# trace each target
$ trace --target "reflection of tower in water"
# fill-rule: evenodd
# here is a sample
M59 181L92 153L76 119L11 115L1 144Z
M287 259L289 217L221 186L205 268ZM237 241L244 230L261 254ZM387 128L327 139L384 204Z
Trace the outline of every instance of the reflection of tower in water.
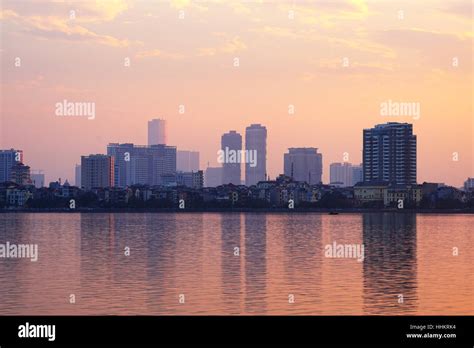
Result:
M240 239L241 237L241 214L221 214L221 258L222 262L221 269L222 292L225 309L226 314L239 314L241 311L240 305L241 283L241 266L242 248ZM239 255L235 255L236 251Z
M111 213L102 214L88 213L80 213L80 288L71 290L76 294L79 308L86 308L95 307L98 313L111 304L110 294L114 284L115 232L115 216Z
M311 308L311 313L315 313L320 308L321 298L321 285L322 271L321 267L322 261L322 216L319 214L312 215L298 214L277 215L281 222L281 228L269 226L269 230L273 231L280 228L282 234L283 248L281 257L283 262L285 278L285 286L288 292L294 294L298 299L298 303L304 302L305 309ZM276 233L272 233L272 239Z
M266 214L245 214L245 285L246 289L245 302L245 311L263 314L266 310L266 224Z
M116 227L115 216L111 213L106 214L80 213L80 244L81 266L89 268L96 271L107 272L103 274L110 274L112 267L112 263L115 252L115 229Z
M144 233L146 237L146 273L148 291L147 306L152 313L160 313L165 310L171 311L175 310L175 304L169 299L177 296L175 294L168 294L167 290L176 288L175 278L174 274L176 273L175 267L176 259L177 238L176 234L177 228L176 214L167 214L158 218L153 214L145 215L145 229Z
M409 312L415 312L417 308L417 279L416 240L416 214L392 213L371 213L363 215L363 241L365 248L364 271L364 314L401 314Z
M22 298L24 291L18 291L23 288L28 289L28 283L22 280L25 276L26 269L22 267L22 262L6 262L5 259L0 259L0 282L1 286L0 301L0 313L3 315L8 314L16 314L20 311L18 307L13 309L11 313L7 311L9 303L22 303L26 307ZM0 229L0 243L4 244L8 241L12 244L26 244L35 243L37 239L31 238L32 231L35 230L30 226L31 222L27 214L5 214L1 216ZM2 294L9 294L5 297L2 297ZM41 251L41 245L37 248ZM32 265L36 266L37 262Z

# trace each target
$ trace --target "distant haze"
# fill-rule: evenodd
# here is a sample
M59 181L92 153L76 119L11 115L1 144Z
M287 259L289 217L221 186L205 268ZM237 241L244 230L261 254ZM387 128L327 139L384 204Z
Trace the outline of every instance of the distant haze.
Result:
M84 154L105 153L108 142L147 144L147 122L155 117L167 120L167 143L180 149L200 151L201 168L217 165L217 152L222 134L234 129L245 137L245 127L258 122L268 128L267 171L272 178L283 172L283 155L289 147L316 147L323 155L323 182L329 182L329 163L343 161L344 152L349 153L349 163L361 163L362 129L390 121L413 123L418 142L418 181L442 182L458 186L469 176L474 176L474 136L472 61L473 40L471 1L449 2L440 0L425 2L325 1L256 3L219 1L205 2L178 1L160 2L115 0L102 2L38 3L27 1L2 1L1 98L0 147L23 149L25 161L31 168L44 170L47 182L60 178L74 181L74 166ZM82 116L56 116L55 105L64 101L94 103L95 119ZM417 114L397 115L380 107L404 102L415 103Z

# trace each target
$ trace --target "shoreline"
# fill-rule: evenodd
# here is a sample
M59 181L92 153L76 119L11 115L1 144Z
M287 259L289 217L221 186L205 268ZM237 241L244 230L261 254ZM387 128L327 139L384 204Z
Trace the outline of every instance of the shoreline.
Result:
M270 208L254 209L250 208L216 209L187 209L171 208L149 209L105 208L86 208L68 209L62 208L40 209L30 209L0 209L0 214L9 213L291 213L289 214L300 213L304 214L311 213L315 213L336 215L343 214L377 213L426 214L474 214L474 209L374 209L370 208L366 209L358 209L354 208L348 209L339 209L317 208L309 209L299 208L295 209L281 208Z

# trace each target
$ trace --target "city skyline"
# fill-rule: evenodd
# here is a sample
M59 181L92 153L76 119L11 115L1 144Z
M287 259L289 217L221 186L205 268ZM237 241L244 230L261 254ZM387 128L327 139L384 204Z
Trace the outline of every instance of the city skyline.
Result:
M473 343L474 285L474 0L156 0L0 0L0 285L0 348L6 345L77 344L201 343L244 342L350 345L439 343L451 346Z
M323 154L316 148L308 147L288 147L288 153L283 154L283 168L274 178L283 174L297 181L305 181L311 184L317 183L353 186L358 182L383 182L406 185L420 183L417 179L417 136L413 132L413 125L408 123L386 122L363 130L364 145L362 150L366 155L360 166L349 162L348 154L344 153L343 161L330 163L326 166L329 178L326 183L321 179L324 172ZM169 181L169 175L174 175L178 180L178 173L188 173L207 170L200 167L199 151L178 150L176 146L163 144L147 145L139 145L128 142L126 143L107 143L106 153L81 155L80 163L75 165L74 172L75 182L82 177L82 162L84 157L111 156L115 161L115 186L121 187L137 184L160 185L162 180ZM222 134L220 148L216 153L225 160L219 159L218 167L210 167L208 161L207 168L222 170L221 183L251 186L259 181L270 180L270 176L266 175L254 183L248 183L247 169L257 164L255 153L254 164L251 156L247 158L247 151L261 153L263 149L266 157L266 144L267 134L266 127L259 124L251 124L246 130L245 151L241 134L234 130ZM337 165L349 166L355 170L359 167L361 180L352 181L352 173L350 178L351 184L343 183L349 179L333 181L333 175L343 176L348 174L335 174L332 169L340 171L344 168L332 168ZM24 151L20 149L0 149L2 155L11 162L15 156L20 159L13 162L24 166ZM264 131L262 139L257 141L257 147L253 138L249 148L247 145L248 130L255 127ZM229 161L229 151L238 153L237 162ZM363 167L368 172L381 172L375 175L363 175ZM381 160L380 167L371 165L375 161ZM68 178L57 178L63 182L72 180ZM179 161L183 167L188 167L188 170L179 169ZM404 168L402 172L398 171L401 162ZM260 168L266 168L266 160L262 166L260 162ZM150 122L158 120L154 119L148 122L148 130L150 130ZM45 182L43 170L39 170ZM379 145L382 149L379 157ZM31 173L39 171L32 169ZM31 167L27 166L29 173Z
M202 169L205 165L216 166L220 135L232 128L242 133L249 124L262 123L267 129L267 173L273 179L283 168L283 154L290 147L317 147L324 156L323 182L329 182L329 164L342 161L346 152L351 163L362 163L362 137L359 130L392 121L413 123L414 133L418 135L418 181L441 182L458 187L474 173L473 149L474 119L472 115L472 32L470 7L433 1L431 7L416 3L403 5L342 1L329 5L323 2L295 4L253 3L249 4L176 2L152 4L117 1L106 7L91 2L74 4L74 9L68 3L40 4L3 1L1 16L3 29L2 60L2 110L0 128L0 148L19 148L25 152L25 161L32 169L45 171L47 183L58 178L74 180L74 167L81 155L101 153L107 143L147 144L147 121L155 117L166 118L168 142L178 148L199 150ZM56 104L66 101L94 103L94 117L73 117L55 113ZM75 11L76 17L71 19L70 10ZM402 107L414 103L413 109ZM183 28L177 32L171 28ZM174 40L167 39L172 33Z

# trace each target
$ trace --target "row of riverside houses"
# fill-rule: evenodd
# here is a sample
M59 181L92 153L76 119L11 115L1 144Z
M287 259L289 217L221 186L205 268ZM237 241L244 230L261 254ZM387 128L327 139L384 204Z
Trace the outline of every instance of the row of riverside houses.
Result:
M20 185L13 182L0 183L0 208L14 209L19 208L46 209L108 208L174 208L206 210L211 209L244 208L252 209L265 208L328 208L332 209L365 208L405 208L470 209L474 208L474 187L464 191L453 187L432 183L424 183L420 185L405 186L383 183L358 184L354 187L340 187L332 185L316 184L311 185L305 182L295 181L289 177L281 175L275 180L261 181L251 186L227 184L216 187L195 188L183 185L174 186L154 185L134 185L124 188L117 187L95 188L88 190L69 185L67 181L63 184L56 182L51 183L49 187L37 188L33 185Z

